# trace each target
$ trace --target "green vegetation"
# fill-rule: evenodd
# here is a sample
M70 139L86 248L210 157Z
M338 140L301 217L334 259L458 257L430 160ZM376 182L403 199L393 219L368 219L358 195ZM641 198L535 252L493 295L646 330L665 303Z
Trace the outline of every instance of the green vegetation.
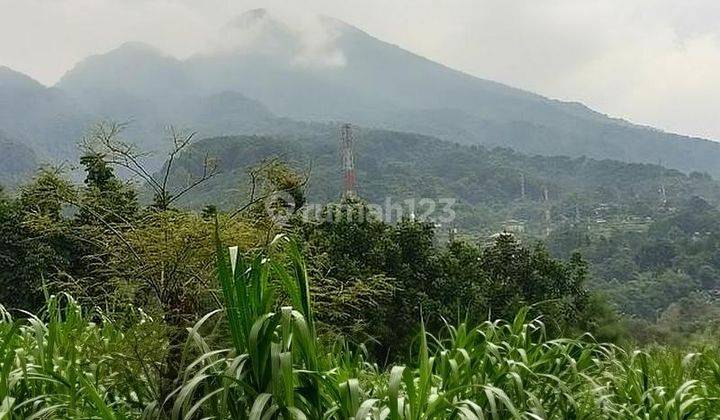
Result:
M717 335L718 311L720 304L717 298L720 274L719 246L720 232L720 211L698 196L693 198L646 224L645 230L640 232L614 227L599 235L593 232L593 227L585 224L570 225L553 233L548 241L554 254L561 257L579 251L589 262L591 281L615 303L622 312L633 316L633 329L637 338L646 341L672 342L680 345L690 340L702 341Z
M0 185L14 186L23 182L31 176L34 170L36 170L38 164L36 155L31 149L24 145L8 140L0 130Z
M345 65L307 66L294 59L307 53L294 30L259 8L242 17L232 28L250 30L258 43L273 46L199 54L180 60L137 42L85 59L51 88L0 65L0 419L335 419L339 420L502 419L720 419L720 190L717 143L665 133L607 117L580 104L561 102L462 74L378 40L327 16L313 22L320 30L332 28L332 45ZM349 120L374 129L360 128L354 147L359 194L341 194L337 126L326 121ZM85 127L99 116L123 118L133 115L133 124L99 123L73 148ZM190 123L198 133L169 127L163 143L158 121ZM34 172L41 162L77 161L83 172L46 166ZM446 199L455 200L451 222L439 219ZM385 218L368 216L376 205L384 206Z
M507 149L460 145L416 134L380 130L360 129L357 133L355 153L360 195L372 203L382 204L388 196L401 203L406 198L426 197L431 198L449 197L458 199L456 225L465 230L486 234L496 233L507 219L523 220L531 233L539 235L545 230L544 193L547 188L552 228L578 218L583 221L619 217L656 218L666 214L670 208L677 208L695 196L700 196L714 206L720 203L720 185L709 176L701 173L686 174L657 165L624 163L616 161L581 158L530 156ZM307 194L309 203L326 203L335 201L341 192L338 134L337 127L329 126L316 133L291 136L239 136L204 139L195 143L178 163L176 184L182 184L189 175L197 176L201 169L197 158L206 154L218 158L219 175L185 197L182 204L196 208L211 202L229 210L247 194L247 168L278 155L298 169L310 173Z
M458 228L456 238L482 247L492 234L508 230L528 246L541 240L554 257L568 259L577 251L588 261L588 287L601 291L615 308L628 317L636 338L645 341L682 343L688 340L704 340L703 336L714 336L720 310L717 294L720 271L720 232L717 206L720 201L720 184L707 175L695 172L688 175L656 165L644 165L579 158L528 156L505 149L490 149L453 144L418 135L377 130L360 130L355 150L360 194L370 202L385 205L388 196L397 204L408 198L429 197L457 198L455 223L434 229L443 242L450 229ZM246 168L276 155L292 158L294 168L310 173L306 191L308 203L328 203L341 194L336 130L328 130L320 135L299 138L246 136L226 137L202 140L194 145L187 156L179 160L178 179L199 174L199 168L190 164L192 157L207 154L220 157L217 176L181 199L183 206L198 208L208 202L228 210L248 192ZM441 214L439 205L434 216Z
M543 319L528 319L528 307L521 309L512 321L447 324L435 335L426 332L420 318L420 332L404 364L379 368L359 347L344 343L338 335L326 341L319 335L310 293L310 279L298 245L282 236L275 238L265 252L238 255L217 243L217 269L224 309L208 313L190 329L182 354L184 361L177 389L163 399L159 393L161 381L154 368L167 344L152 326L156 321L137 310L138 318L124 324L99 312L85 312L78 303L66 296L48 298L45 320L32 316L16 321L4 308L0 314L0 414L1 418L98 417L105 419L130 418L386 418L395 419L442 418L710 418L720 414L717 352L711 349L685 356L664 350L628 353L613 345L596 343L592 337L549 339Z
M118 139L122 126L104 124L86 139L80 163L86 172L83 185L74 184L60 171L44 169L15 193L0 194L0 418L326 418L330 419L509 418L712 418L720 415L720 355L713 326L720 314L712 293L716 287L718 212L713 204L719 187L708 176L683 174L658 167L586 160L530 158L507 151L465 148L418 136L384 138L388 132L373 132L358 152L375 156L376 171L398 176L403 182L363 183L363 194L421 194L459 194L464 234L447 237L434 223L402 216L391 223L370 217L366 201L351 197L325 205L317 216L306 217L302 210L323 194L336 194L327 167L309 176L278 160L277 139L241 138L245 154L222 150L238 138L192 144L192 133L171 130L174 147L161 171L152 174L143 165L141 152ZM597 206L606 220L621 220L630 213L632 227L556 217L549 237L542 237L548 204L557 212ZM234 182L248 182L239 192L195 210L181 207L222 191L229 182L227 168L251 168ZM527 231L486 237L504 223L502 212L514 216L540 214L527 220ZM552 190L555 197L541 204L503 188L518 185L516 161L522 162L526 195ZM282 143L301 159L306 146L324 150L322 139ZM685 189L667 187L664 202L648 206L658 178ZM137 174L144 182L141 189L115 175L118 168ZM489 229L473 229L473 215L485 206ZM477 185L492 202L486 207L475 190L462 185ZM623 170L633 173L633 182L614 182ZM445 159L458 159L458 167L432 166ZM579 166L590 171L586 178L571 175ZM422 155L433 157L435 163L422 167ZM333 152L317 153L320 165ZM601 205L599 201L615 196L615 201ZM226 161L211 159L219 151Z

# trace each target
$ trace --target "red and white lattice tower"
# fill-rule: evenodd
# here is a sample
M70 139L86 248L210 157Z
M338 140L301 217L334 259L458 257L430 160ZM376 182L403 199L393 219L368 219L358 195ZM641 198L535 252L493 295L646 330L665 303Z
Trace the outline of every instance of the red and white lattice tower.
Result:
M355 196L357 186L356 175L354 164L353 148L355 139L352 124L346 123L341 126L340 132L341 148L342 170L343 174L344 192L344 196Z

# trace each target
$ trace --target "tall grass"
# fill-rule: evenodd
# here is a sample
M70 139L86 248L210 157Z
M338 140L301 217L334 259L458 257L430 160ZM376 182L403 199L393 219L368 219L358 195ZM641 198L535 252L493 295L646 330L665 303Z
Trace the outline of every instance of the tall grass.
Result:
M15 320L7 310L0 308L0 418L93 418L114 419L140 416L155 400L151 375L144 375L136 363L131 362L132 356L124 353L125 334L111 322L102 319L98 313L86 313L68 294L49 297L43 319L28 313L20 320ZM91 320L98 317L98 323Z
M225 311L233 338L233 347L215 352L204 350L185 372L186 380L175 403L174 417L254 418L420 419L433 418L503 419L508 418L705 418L720 415L718 362L717 353L692 354L682 358L673 352L629 353L613 345L596 343L589 334L575 339L547 339L542 319L526 319L528 310L521 310L512 322L498 321L472 326L465 323L447 326L436 336L426 333L422 323L411 364L381 372L367 361L363 351L344 345L321 348L313 323L306 271L297 245L283 236L276 243L284 252L245 259L219 248L218 273L227 306ZM277 295L279 287L293 305L276 308L268 297Z
M226 306L207 314L189 329L182 374L176 392L159 402L155 361L165 359L132 352L129 329L93 311L85 312L70 296L51 297L41 316L26 314L21 319L0 308L0 420L14 418L122 418L353 419L561 419L632 418L655 419L717 418L720 414L720 355L715 348L684 355L661 348L630 352L612 345L597 343L590 337L548 339L542 319L527 319L527 310L520 311L512 321L489 321L476 325L447 323L436 335L425 331L420 317L420 331L407 363L382 370L373 364L362 347L348 344L340 338L329 344L319 339L309 293L307 271L298 245L286 237L278 237L268 251L245 256L218 243L217 266L219 285ZM162 348L168 343L147 339L146 345Z

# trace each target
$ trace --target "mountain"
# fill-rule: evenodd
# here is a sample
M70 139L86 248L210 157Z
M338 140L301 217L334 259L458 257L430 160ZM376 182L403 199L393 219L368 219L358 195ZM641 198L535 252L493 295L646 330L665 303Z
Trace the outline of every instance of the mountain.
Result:
M67 157L73 144L92 122L101 119L132 121L125 136L142 144L146 149L162 151L166 147L164 127L170 124L196 129L201 137L238 134L289 134L296 130L308 134L307 125L342 120L364 126L419 133L466 144L508 147L530 154L580 156L629 162L658 163L687 172L700 171L720 177L720 143L672 134L609 117L577 103L559 101L459 72L380 40L348 24L329 17L318 17L302 23L288 23L259 8L232 20L225 28L226 45L180 60L142 43L127 43L107 53L91 56L77 64L51 89L4 69L0 74L0 90L0 127L14 138L33 147L39 155Z
M76 158L75 145L93 117L83 112L76 102L59 89L46 87L27 76L6 67L0 66L0 130L8 137L34 151L40 158L53 160L57 162Z
M171 58L146 45L127 44L109 53L89 58L68 73L56 87L90 103L98 96L106 97L109 87L120 87L120 92L94 107L102 113L121 118L132 116L138 119L190 124L200 119L176 110L178 105L212 95L229 92L256 100L277 116L310 121L351 121L361 125L422 133L462 143L509 147L532 154L582 156L634 162L659 163L685 171L706 171L720 176L720 145L710 141L671 134L607 117L580 104L559 101L459 72L377 39L357 28L330 17L319 17L299 28L274 17L267 11L260 9L248 12L227 25L228 46L219 50L196 55L185 60ZM242 124L230 126L239 133L262 133L263 124ZM219 133L212 121L205 121L203 127L210 135ZM238 117L237 113L228 113L224 121ZM178 121L177 115L182 115L185 121Z
M290 28L274 20L267 12L255 11L252 20L245 19L240 22L257 36L261 45L282 45L275 48L255 48L249 51L235 50L220 54L197 56L188 61L191 73L209 90L231 87L261 101L278 114L298 119L347 120L366 125L423 133L465 143L504 146L530 153L607 158L633 162L662 163L685 171L700 170L719 175L720 146L716 143L665 133L607 117L580 104L557 101L459 72L381 41L354 27L330 18L320 18L317 22L327 40L316 48L328 55L342 58L334 61L317 58L315 65L298 63L304 52L302 43L282 42L302 38Z
M167 55L148 45L131 41L105 54L88 57L61 78L56 87L83 105L84 112L92 112L97 120L116 120L130 122L125 135L150 150L163 151L167 144L165 130L170 125L193 129L203 136L211 136L255 132L271 132L278 127L278 118L261 103L231 89L220 89L210 92L203 92L193 78L188 74L185 63ZM158 157L157 164L163 161Z
M150 98L169 101L176 95L184 93L191 82L185 74L182 62L146 44L138 42L128 42L105 54L90 56L79 63L58 82L57 87L67 92L92 99L100 103L102 98L114 95L123 95L130 98Z

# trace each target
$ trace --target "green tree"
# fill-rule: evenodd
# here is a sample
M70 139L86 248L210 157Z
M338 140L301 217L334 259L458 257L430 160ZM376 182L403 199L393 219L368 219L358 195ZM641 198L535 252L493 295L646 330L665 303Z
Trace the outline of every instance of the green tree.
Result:
M84 166L86 174L85 187L82 193L82 201L77 219L78 224L128 224L137 214L138 210L137 193L133 188L117 178L112 167L108 164L104 155L96 153L87 153L80 158L80 163Z
M19 197L13 198L0 192L0 302L10 307L33 310L43 305L43 285L57 280L59 274L68 272L71 256L78 243L71 234L68 221L63 217L64 197L72 196L74 191L68 182L64 180L58 171L43 168L32 182L22 187Z
M437 330L444 325L443 318L450 321L468 319L475 321L491 318L512 317L521 306L532 305L536 315L544 315L555 334L569 330L577 330L587 325L597 325L598 316L607 318L607 310L597 306L586 288L587 265L576 253L567 262L554 259L540 244L529 249L510 235L501 235L491 246L484 248L464 242L453 242L446 248L437 247L433 225L405 219L393 225L359 215L367 214L367 206L356 199L328 207L318 222L303 223L302 229L307 240L311 264L320 271L328 270L334 280L346 286L355 285L364 280L381 274L386 280L391 299L380 308L368 308L364 313L365 332L380 341L376 350L384 360L387 354L394 354L395 345L401 347L413 336L422 309L428 329Z

